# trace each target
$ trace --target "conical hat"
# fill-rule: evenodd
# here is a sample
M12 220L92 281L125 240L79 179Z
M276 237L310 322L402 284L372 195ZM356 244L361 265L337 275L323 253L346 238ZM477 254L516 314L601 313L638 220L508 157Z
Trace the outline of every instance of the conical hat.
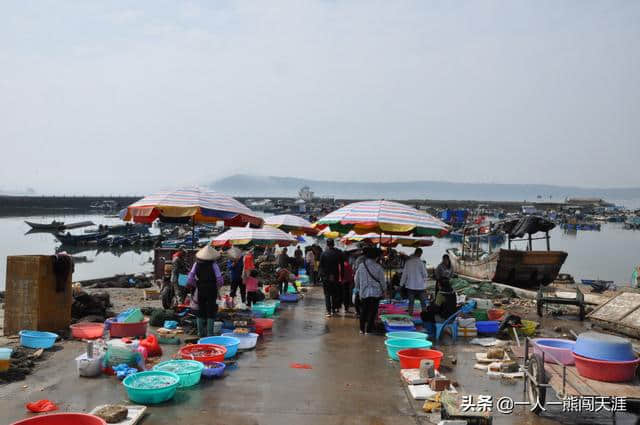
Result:
M235 259L239 259L242 255L242 251L234 246L227 251L227 256L230 258Z
M219 259L221 255L219 251L215 249L210 245L206 245L206 246L199 250L196 254L196 258L200 260L207 261L213 261Z

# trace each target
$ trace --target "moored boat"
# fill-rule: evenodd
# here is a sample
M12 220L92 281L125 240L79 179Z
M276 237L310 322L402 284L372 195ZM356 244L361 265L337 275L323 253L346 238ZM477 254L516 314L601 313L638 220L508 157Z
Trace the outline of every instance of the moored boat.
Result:
M54 220L50 222L52 223L38 223L27 221L23 221L28 225L34 230L57 230L63 228L65 223Z
M463 250L449 249L448 253L455 273L464 277L491 281L528 289L536 289L540 286L546 286L555 280L568 254L563 251L550 251L548 233L556 224L539 217L531 216L517 220L513 220L499 224L508 237L509 249L499 249L494 252L481 251L477 243L473 246L466 246L466 239L463 243ZM531 235L543 231L547 242L547 250L532 250L532 243L534 239ZM517 241L528 241L527 250L519 250L511 249L511 243ZM525 234L529 234L527 239L515 239L522 238Z
M64 234L62 233L56 233L55 236L62 244L73 245L79 245L92 242L95 242L105 238L108 236L108 232L100 232L96 233L88 234L73 235L69 233Z

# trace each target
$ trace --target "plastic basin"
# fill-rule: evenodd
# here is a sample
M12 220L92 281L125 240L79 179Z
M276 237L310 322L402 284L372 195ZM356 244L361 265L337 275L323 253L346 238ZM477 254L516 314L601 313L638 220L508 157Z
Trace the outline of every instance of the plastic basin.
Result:
M631 344L627 339L612 335L589 331L582 333L577 338L574 348L574 353L580 356L591 359L602 360L615 362L634 361L636 357Z
M226 348L227 350L224 358L227 359L234 357L237 353L239 347L240 341L238 338L227 336L212 336L199 339L197 344L213 344L222 346Z
M71 332L73 337L77 339L94 339L102 337L104 330L104 325L101 323L83 322L70 325Z
M405 331L397 331L395 332L390 332L386 333L387 339L396 339L400 338L407 339L415 339L426 340L428 336L426 333L419 332Z
M153 367L153 370L165 371L168 372L175 373L180 379L179 387L183 388L192 386L197 384L200 380L204 364L198 361L190 360L169 360L158 364Z
M149 319L145 318L142 322L128 323L124 323L117 322L113 319L110 319L109 328L110 336L111 338L134 337L145 337L146 335Z
M273 319L261 318L255 318L254 321L255 326L257 330L259 329L263 330L272 329L274 323Z
M259 335L256 333L239 334L235 333L225 333L221 336L237 338L240 342L238 348L238 349L243 350L247 350L255 348Z
M37 349L41 348L46 349L51 348L54 344L59 335L51 332L46 332L30 330L23 330L19 332L20 340L20 344L25 347Z
M76 425L106 425L105 421L98 417L93 415L81 413L55 413L38 416L35 416L12 423L11 425L67 425L71 424Z
M444 354L440 351L429 349L415 348L398 350L397 354L399 358L401 369L416 369L420 367L420 361L426 359L434 361L434 368L438 370L443 356Z
M289 293L287 294L281 294L279 297L280 301L285 302L298 302L299 298L297 294L293 293Z
M226 366L224 362L208 362L204 364L204 368L202 371L202 376L208 378L212 378L219 377L223 376Z
M494 334L498 332L500 326L500 322L496 321L477 321L476 324L476 328L478 333L490 334Z
M252 311L262 313L264 317L272 317L275 312L276 307L275 305L255 304L252 307Z
M4 347L0 348L0 372L3 372L8 370L10 366L10 361L11 355L13 350L10 348L9 348Z
M136 403L145 404L156 404L165 402L173 398L179 385L180 381L179 376L173 373L164 371L152 370L153 371L140 372L126 377L123 382L130 400Z
M640 359L628 361L610 361L598 360L582 357L574 352L575 365L578 372L581 376L587 378L605 382L622 382L634 380L636 370Z
M415 331L415 325L412 320L411 324L401 325L389 325L389 324L385 322L384 325L385 329L387 333L403 331Z
M393 360L399 361L397 352L401 350L412 348L429 348L433 345L431 342L426 340L410 339L386 339L385 343L389 357Z
M493 321L498 320L502 320L502 319L505 314L505 310L501 309L489 309L487 312L487 316L489 320Z
M406 320L410 320L413 318L412 317L405 313L403 314L386 314L380 315L381 320L385 322L398 321Z
M190 344L179 349L179 354L182 359L193 360L199 361L204 363L209 362L221 362L224 360L227 350L225 346L214 344Z
M541 356L544 351L544 359L546 363L551 363L555 364L559 363L565 365L574 365L573 349L576 342L565 339L550 339L538 338L532 340L533 344L534 353Z

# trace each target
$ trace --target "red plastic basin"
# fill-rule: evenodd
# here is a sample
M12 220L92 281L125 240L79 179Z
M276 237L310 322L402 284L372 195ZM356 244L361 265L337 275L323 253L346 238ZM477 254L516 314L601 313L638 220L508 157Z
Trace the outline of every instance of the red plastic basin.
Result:
M633 380L640 359L628 361L609 361L589 359L573 353L576 368L580 376L587 378L605 382L623 382Z
M141 322L131 323L117 322L113 321L110 326L109 332L111 338L134 337L145 337L146 335L149 319L145 319Z
M104 327L102 323L83 322L70 325L72 336L77 339L95 339L100 337L103 335Z
M488 319L491 321L497 321L502 320L502 319L505 314L505 310L501 309L489 309L487 312Z
M57 413L53 414L49 414L37 416L15 422L10 425L71 425L69 424L78 425L106 425L106 422L97 416L81 413Z
M427 349L414 348L410 349L399 350L397 354L399 359L401 368L404 369L416 369L420 367L420 361L426 359L434 361L434 368L438 370L443 356L444 354L437 350Z
M191 344L183 347L179 350L179 354L182 359L193 360L204 362L223 362L227 350L224 346L216 344Z

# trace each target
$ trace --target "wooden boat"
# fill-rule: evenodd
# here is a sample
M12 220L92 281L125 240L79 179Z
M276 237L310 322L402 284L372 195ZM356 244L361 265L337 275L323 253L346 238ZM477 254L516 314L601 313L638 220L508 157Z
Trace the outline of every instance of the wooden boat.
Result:
M36 223L28 221L23 221L28 225L34 230L58 230L63 228L64 226L64 222L61 222L53 220L51 223Z
M546 286L555 280L568 254L562 251L552 251L549 247L549 238L548 231L555 227L553 223L538 217L525 217L521 219L503 223L502 226L508 237L509 249L499 249L494 252L485 252L480 250L477 241L474 246L466 246L463 240L463 251L456 249L447 250L455 274L481 280L486 280L528 289L536 289L540 286ZM541 229L546 235L547 247L546 251L532 249L533 234ZM519 250L511 249L512 242L523 240L528 241L527 250ZM513 239L523 237L525 232L529 234L528 239Z
M55 236L62 244L73 245L80 245L92 242L95 242L105 238L108 236L108 232L98 232L98 233L75 235L68 233L64 234L60 233L55 234Z

